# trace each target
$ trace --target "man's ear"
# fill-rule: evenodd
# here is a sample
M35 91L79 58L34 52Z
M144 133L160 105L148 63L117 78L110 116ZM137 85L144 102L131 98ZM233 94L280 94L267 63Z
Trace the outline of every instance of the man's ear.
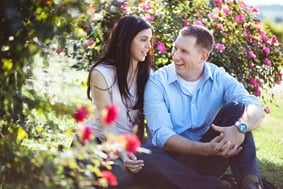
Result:
M209 53L209 52L205 50L202 52L201 59L202 61L206 61L208 59Z

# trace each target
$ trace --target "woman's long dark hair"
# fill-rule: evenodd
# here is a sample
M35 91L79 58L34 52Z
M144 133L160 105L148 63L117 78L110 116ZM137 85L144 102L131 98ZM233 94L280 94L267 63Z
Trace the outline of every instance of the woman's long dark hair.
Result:
M127 81L127 74L130 68L131 54L131 44L135 36L142 30L151 28L150 24L141 18L134 16L124 16L117 22L112 30L110 35L108 44L105 49L100 59L90 68L88 77L87 86L87 96L91 101L90 88L91 72L97 65L102 64L106 64L115 66L116 70L116 78L118 83L118 87L123 101L127 106L130 96L129 87ZM138 135L141 139L143 136L144 125L143 110L143 102L144 90L146 82L149 76L153 60L153 54L152 49L150 49L144 61L138 63L137 70L137 97L137 103L131 108L139 110L140 118L139 122Z

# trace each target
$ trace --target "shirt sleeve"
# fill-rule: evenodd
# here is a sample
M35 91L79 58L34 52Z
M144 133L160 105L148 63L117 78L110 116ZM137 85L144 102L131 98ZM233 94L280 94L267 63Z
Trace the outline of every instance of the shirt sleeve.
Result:
M156 76L151 75L146 85L144 97L144 109L145 117L147 121L149 137L149 139L153 145L163 148L164 144L165 144L169 137L176 134L174 130L173 131L173 126L171 122L171 117L170 119L169 111L166 105L166 101L164 93L165 93L164 86L160 78Z
M224 94L224 98L226 102L236 101L242 103L246 106L250 105L251 104L256 104L262 107L260 99L258 98L254 95L250 94L244 86L243 84L238 81L233 77L227 73L224 74L220 74L222 75L221 81L222 79L222 83L224 83L225 92Z

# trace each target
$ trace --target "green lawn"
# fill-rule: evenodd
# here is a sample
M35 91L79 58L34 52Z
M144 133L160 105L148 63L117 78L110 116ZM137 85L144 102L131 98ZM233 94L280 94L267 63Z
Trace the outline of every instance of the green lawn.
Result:
M272 105L270 107L271 112L265 116L260 128L257 129L254 133L255 142L256 142L258 161L259 159L259 165L262 177L270 181L275 184L278 189L283 189L283 121L283 93L279 94L276 94L276 100L279 107Z

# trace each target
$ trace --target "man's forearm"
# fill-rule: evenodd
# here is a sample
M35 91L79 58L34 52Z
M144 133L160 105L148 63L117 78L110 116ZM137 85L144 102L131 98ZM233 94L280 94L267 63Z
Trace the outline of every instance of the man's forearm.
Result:
M173 135L168 139L163 148L165 150L169 152L173 152L182 154L187 155L193 155L191 154L198 155L208 155L207 147L206 143L203 143L195 141L189 140L179 135Z
M240 119L247 123L248 127L248 131L251 131L255 129L259 126L262 121L262 120L264 117L264 112L261 106L254 104L250 104L252 105L248 105L245 110L243 115Z

